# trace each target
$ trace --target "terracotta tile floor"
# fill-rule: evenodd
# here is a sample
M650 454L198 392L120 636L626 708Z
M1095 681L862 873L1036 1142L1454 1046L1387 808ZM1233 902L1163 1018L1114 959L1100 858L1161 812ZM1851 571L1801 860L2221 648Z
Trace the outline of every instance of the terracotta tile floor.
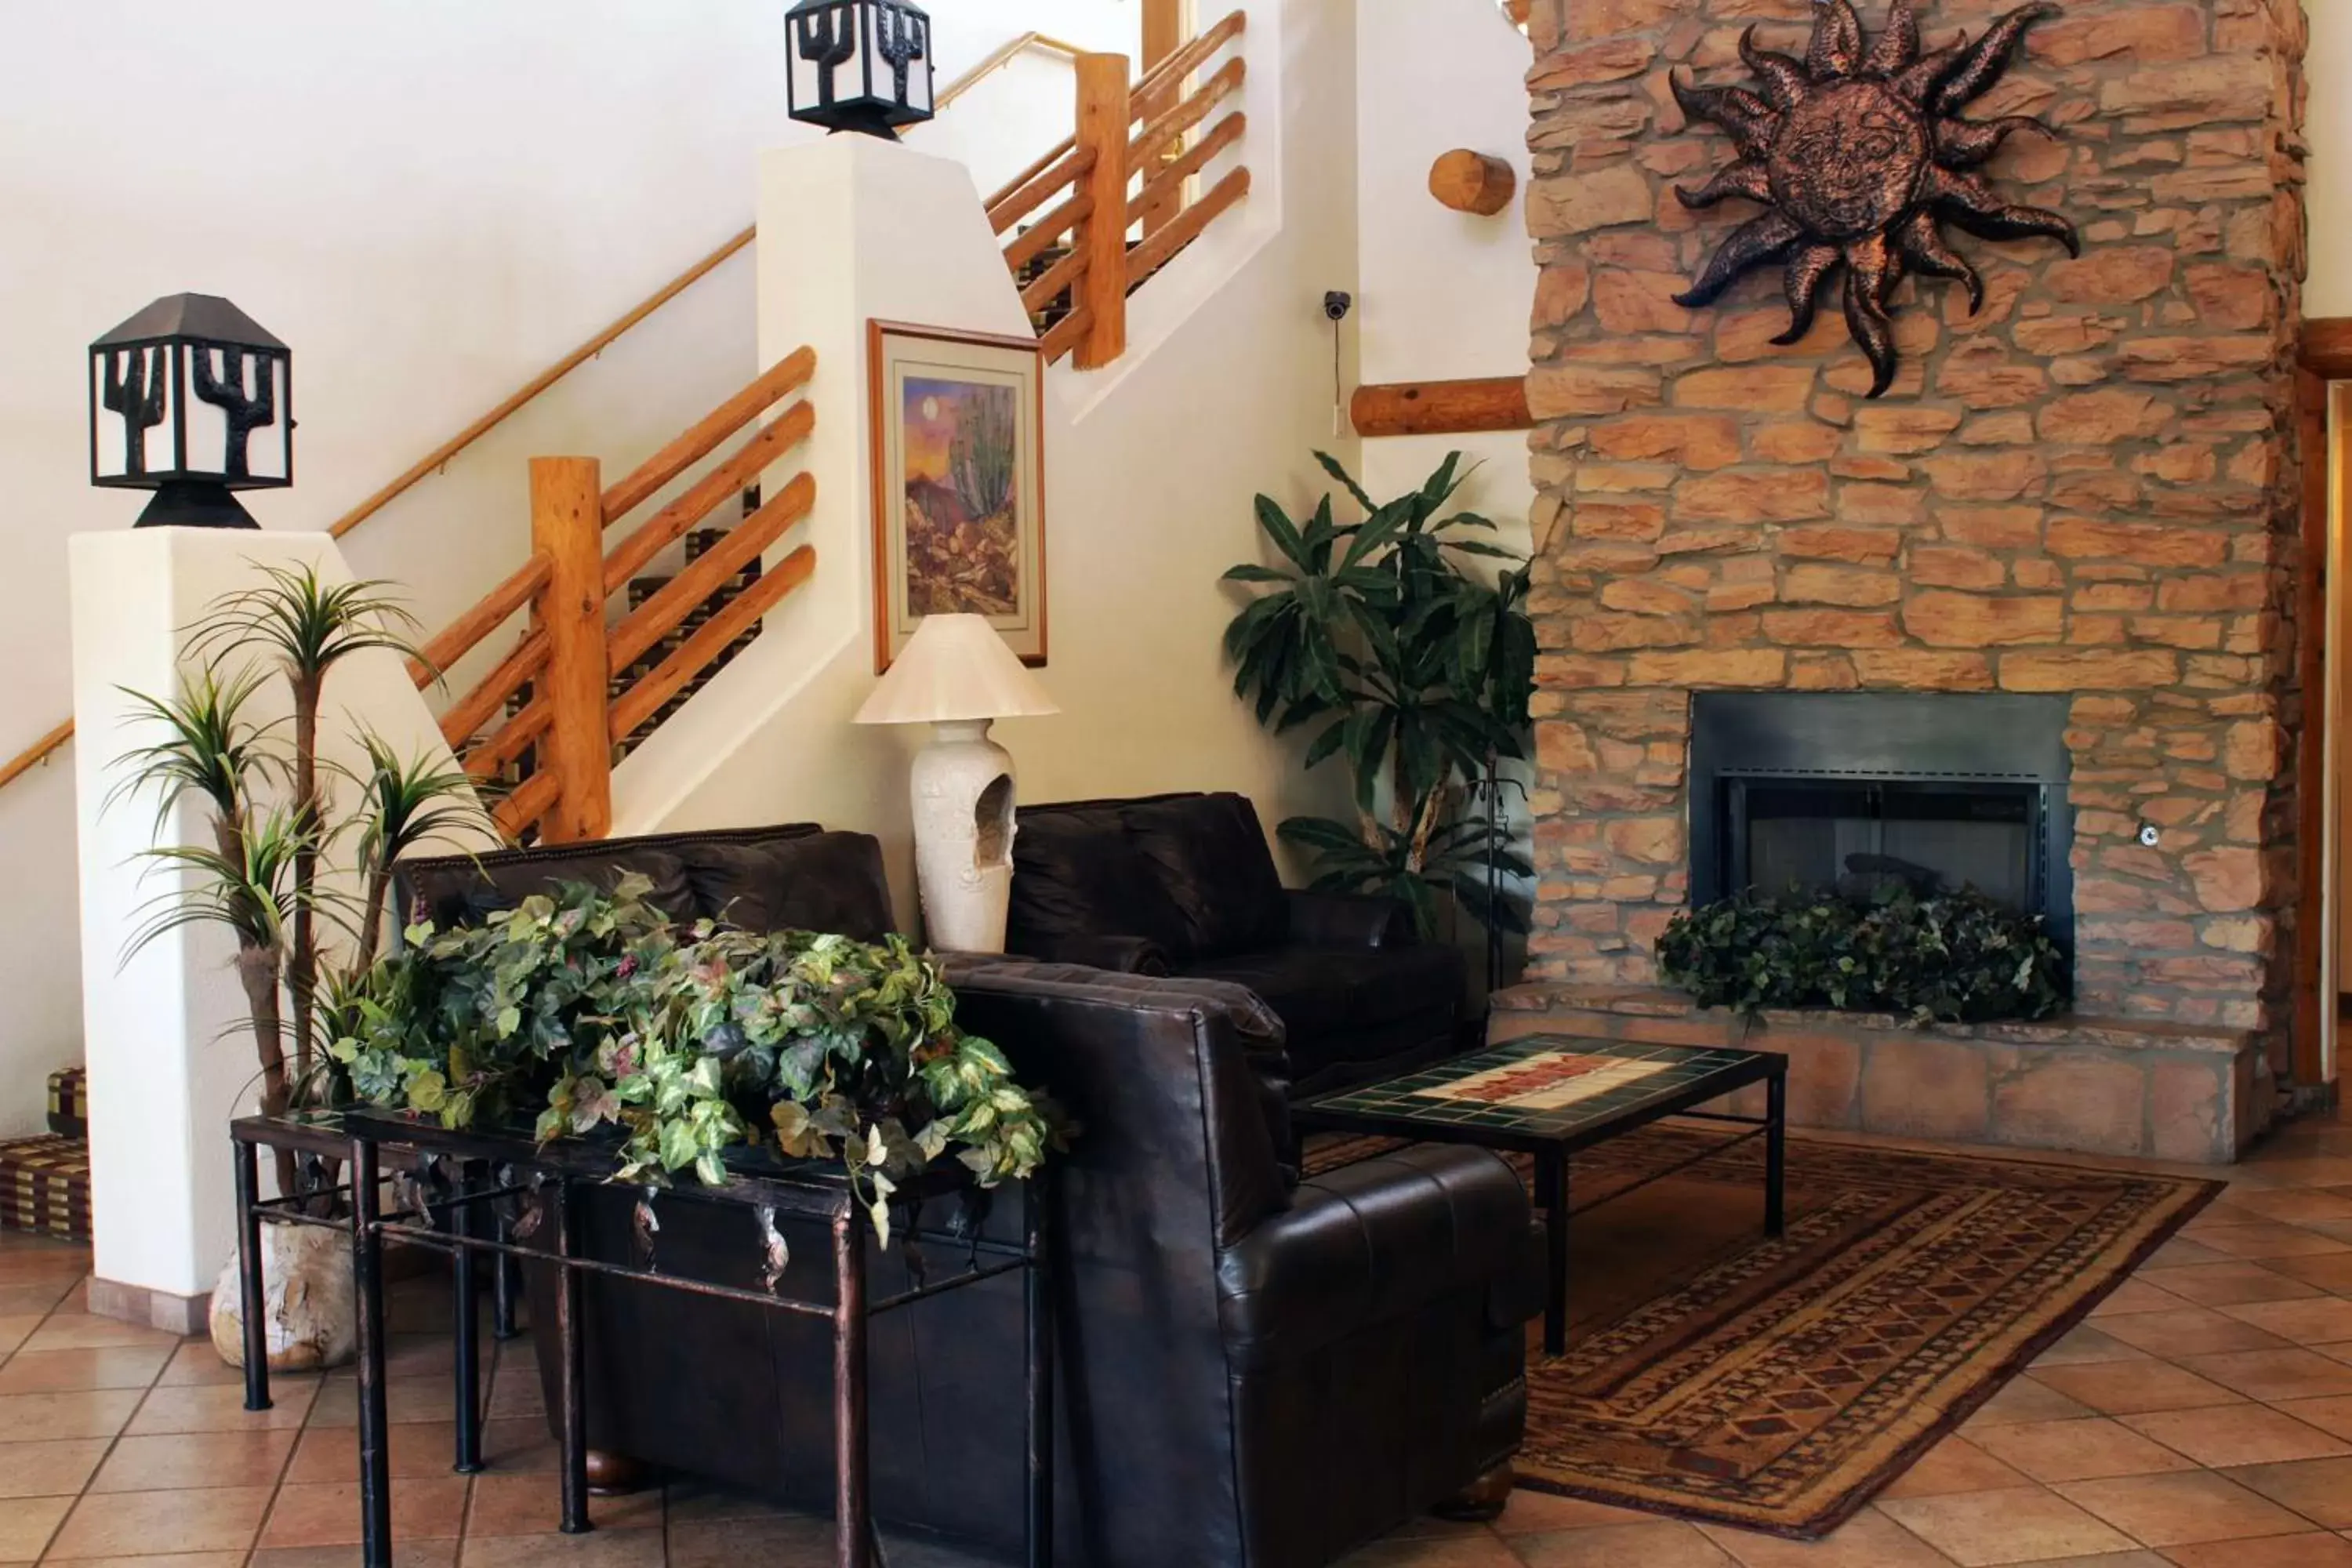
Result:
M2352 1568L2352 1121L2341 1117L2290 1126L2231 1175L2231 1189L2070 1335L1833 1537L1810 1545L1522 1492L1493 1528L1422 1522L1348 1559L1346 1568L1909 1568L2020 1564L2074 1568ZM0 1568L37 1562L97 1568L136 1558L142 1568L334 1568L357 1560L352 1388L347 1374L277 1381L278 1409L253 1415L208 1345L87 1316L81 1309L87 1250L0 1232ZM423 1280L394 1298L393 1457L399 1568L715 1568L746 1559L774 1568L828 1563L830 1525L689 1483L593 1505L598 1531L577 1539L555 1534L554 1450L546 1435L534 1367L522 1341L499 1348L491 1372L487 1443L491 1472L470 1480L448 1474L447 1340L434 1330L446 1291ZM891 1542L890 1568L972 1568L972 1560L915 1542Z

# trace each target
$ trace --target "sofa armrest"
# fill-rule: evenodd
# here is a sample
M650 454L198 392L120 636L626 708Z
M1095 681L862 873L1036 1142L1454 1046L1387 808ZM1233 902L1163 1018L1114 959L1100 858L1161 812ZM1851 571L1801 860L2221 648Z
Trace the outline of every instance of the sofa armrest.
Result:
M1156 942L1141 936L1087 933L1071 933L1034 940L1025 953L1008 956L1029 957L1042 962L1075 964L1117 973L1165 976L1172 969L1167 952Z
M1269 1215L1219 1257L1220 1318L1229 1365L1260 1368L1286 1363L1363 1328L1403 1315L1454 1292L1474 1292L1484 1303L1528 1266L1531 1213L1527 1194L1510 1166L1490 1151L1421 1144L1347 1165L1299 1184L1287 1210Z
M1402 900L1383 896L1346 894L1307 889L1286 889L1290 941L1303 946L1378 948L1405 945L1417 940L1409 910Z

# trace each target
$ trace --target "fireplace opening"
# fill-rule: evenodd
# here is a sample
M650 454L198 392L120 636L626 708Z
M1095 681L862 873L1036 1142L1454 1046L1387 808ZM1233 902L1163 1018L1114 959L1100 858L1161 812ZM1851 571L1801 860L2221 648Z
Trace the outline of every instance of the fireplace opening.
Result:
M2065 699L1961 694L1701 694L1694 699L1692 753L1692 893L1698 904L1742 891L1775 896L1794 889L1867 900L1902 888L1924 897L1969 887L2022 911L2042 915L2054 941L2070 946L2072 922Z

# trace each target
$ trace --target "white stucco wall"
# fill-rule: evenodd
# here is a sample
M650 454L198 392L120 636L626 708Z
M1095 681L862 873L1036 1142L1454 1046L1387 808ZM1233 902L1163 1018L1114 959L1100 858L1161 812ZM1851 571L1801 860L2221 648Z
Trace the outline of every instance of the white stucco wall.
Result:
M82 952L79 990L88 1030L96 1275L102 1280L187 1298L206 1292L235 1243L226 1122L255 1107L258 1063L228 931L212 924L184 925L134 949L133 936L172 906L171 892L190 881L146 855L157 844L210 843L210 813L194 798L183 799L159 830L155 796L124 793L124 753L160 740L163 729L126 694L173 695L194 628L225 595L260 584L263 567L312 571L328 585L351 581L351 569L323 533L168 530L92 531L71 542L73 709L90 742L75 750L73 834L85 850L79 871ZM325 684L319 747L329 800L346 803L352 789L336 776L365 770L362 732L376 734L399 755L445 772L456 765L399 655L371 649L340 660ZM284 681L268 681L241 715L255 726L283 721L291 705ZM339 948L334 924L322 919L321 946ZM352 864L337 853L328 868Z
M354 0L325 7L304 0L75 0L73 5L13 7L0 65L0 202L12 236L0 258L0 468L9 485L0 637L0 759L29 744L68 713L66 543L76 532L127 527L141 499L87 487L83 353L88 342L157 296L187 289L226 294L295 348L298 486L249 500L266 528L320 528L750 220L758 152L809 135L787 120L780 0ZM593 451L618 473L751 378L755 363L751 260L741 256L349 539L355 571L400 580L426 624L441 625L520 560L527 531L524 459L536 453ZM14 893L0 915L0 1137L38 1127L42 1074L79 1056L69 752L0 793L0 846ZM941 85L1008 38L1034 28L1091 48L1135 52L1139 0L957 0L935 6ZM962 123L921 132L997 181L1048 142L1032 120L1068 121L1067 67L1030 57L972 90Z
M1051 372L1045 442L1051 663L1040 674L1064 712L997 727L1018 763L1022 798L1036 801L1191 788L1235 789L1252 795L1268 822L1332 803L1297 769L1297 743L1269 739L1232 694L1219 638L1240 602L1217 581L1227 565L1260 555L1251 502L1260 489L1303 508L1325 487L1310 454L1318 446L1354 460L1355 442L1332 436L1329 338L1318 305L1326 289L1356 289L1351 0L1267 0L1249 7L1247 135L1234 155L1253 171L1252 195L1131 300L1129 355L1104 373ZM913 912L906 765L921 737L846 722L873 683L863 317L875 314L1017 332L1020 309L968 189L961 216L936 222L881 206L851 224L864 247L856 257L780 258L763 265L763 356L818 338L818 437L796 458L819 478L819 512L785 543L809 539L821 552L816 577L770 619L770 632L615 776L619 830L813 818L876 833L885 840L904 914ZM783 222L797 202L821 199L829 180L788 160L769 164L767 209ZM930 173L898 169L908 191L945 210L958 198ZM724 761L691 776L683 758L724 748ZM903 255L928 234L929 254Z
M1490 0L1372 1L1360 6L1358 43L1358 176L1362 289L1356 324L1362 383L1493 377L1525 373L1536 268L1521 211L1529 169L1525 77L1531 60L1529 45ZM1533 498L1522 434L1514 432L1448 437L1389 437L1365 443L1363 479L1375 498L1417 487L1449 450L1458 449L1479 466L1460 501L1504 525L1503 542L1524 550L1526 521ZM1438 156L1460 147L1509 161L1519 181L1510 205L1492 217L1443 207L1427 191L1428 170Z

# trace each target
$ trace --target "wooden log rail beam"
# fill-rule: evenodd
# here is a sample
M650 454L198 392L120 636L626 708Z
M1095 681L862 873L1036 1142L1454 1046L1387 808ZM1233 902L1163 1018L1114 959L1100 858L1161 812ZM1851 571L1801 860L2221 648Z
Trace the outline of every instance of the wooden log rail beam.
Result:
M780 419L760 429L733 452L622 540L604 560L603 573L606 595L618 593L664 549L698 524L727 499L742 491L786 452L804 439L814 426L814 411L806 401L795 403Z
M804 545L793 552L698 628L683 644L610 706L606 743L616 744L639 728L715 660L734 639L758 623L782 598L807 581L816 564L814 548Z
M1244 32L1247 17L1236 10L1168 57L1130 89L1130 115L1146 121L1181 99L1183 80L1225 44ZM1079 142L1075 134L1055 144L990 197L985 204L1000 235L1052 194L1076 177L1076 170L1058 167L1073 156ZM1017 195L1030 194L1030 187L1049 173L1060 173L1060 179L1048 182L1027 205L998 222L1000 211Z
M1127 59L1118 55L1090 55L1076 62L1076 135L1079 148L1092 154L1092 164L1080 188L1090 214L1073 232L1070 250L1080 265L1073 290L1073 305L1087 313L1087 327L1072 346L1073 362L1081 371L1112 364L1124 352L1126 343L1127 189L1133 164L1129 160L1130 98Z
M1357 433L1363 437L1520 430L1532 428L1524 376L1480 379L1367 384L1358 387L1350 401L1350 417Z
M1199 173L1212 159L1239 141L1246 131L1245 114L1235 110L1177 159L1156 171L1129 204L1129 224L1145 223L1147 240L1159 226L1146 220L1156 212L1167 215L1163 221L1172 221L1184 182Z

